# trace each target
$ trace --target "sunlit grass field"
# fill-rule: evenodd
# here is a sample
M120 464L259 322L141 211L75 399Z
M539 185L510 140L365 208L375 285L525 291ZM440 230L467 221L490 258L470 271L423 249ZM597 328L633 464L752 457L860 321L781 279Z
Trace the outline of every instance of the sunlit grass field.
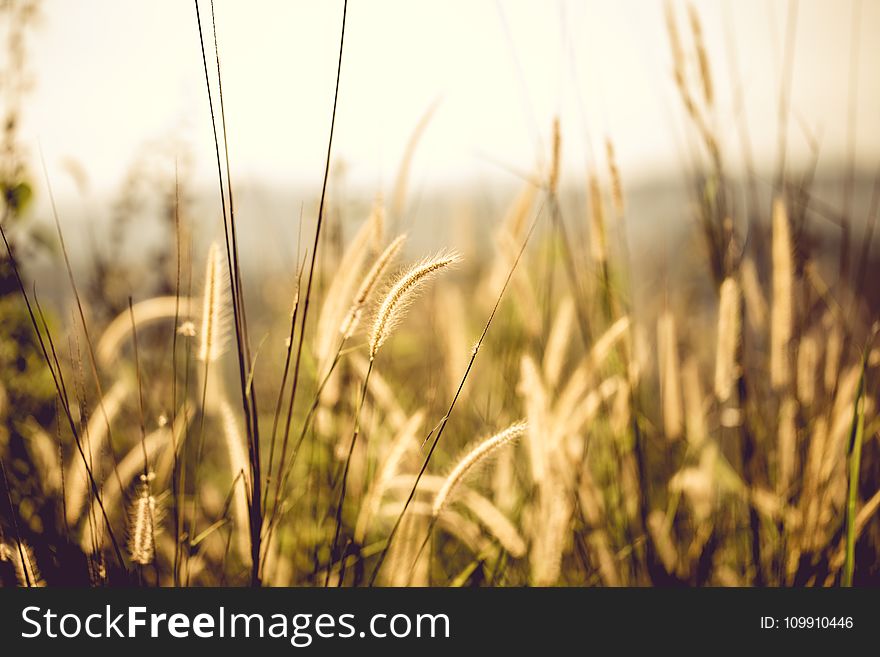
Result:
M64 215L54 214L49 233L35 229L28 212L32 188L22 166L5 169L0 261L0 584L12 586L801 586L876 585L880 580L880 421L876 402L879 361L874 235L880 185L874 181L869 205L856 201L856 171L843 172L846 202L836 204L814 194L815 169L779 162L769 177L728 172L725 145L731 140L718 121L711 62L696 9L669 5L667 27L679 100L689 119L691 167L681 247L660 251L667 227L646 225L631 214L611 138L595 146L594 167L582 185L561 184L560 152L567 147L565 123L547 125L544 165L523 174L503 211L470 208L481 230L454 216L452 243L425 243L409 202L408 167L431 114L418 125L391 191L366 201L333 195L331 130L324 179L298 221L295 266L284 272L242 266L259 258L239 246L242 239L276 249L276 234L253 235L237 211L225 141L222 89L209 84L222 212L216 223L191 216L185 175L173 171L151 192L164 233L160 247L135 259L124 250L125 194L88 265L67 249ZM47 300L29 265L49 256L65 284ZM201 44L206 72L220 75L207 23ZM657 240L657 257L636 262L632 242ZM339 85L345 85L344 43Z

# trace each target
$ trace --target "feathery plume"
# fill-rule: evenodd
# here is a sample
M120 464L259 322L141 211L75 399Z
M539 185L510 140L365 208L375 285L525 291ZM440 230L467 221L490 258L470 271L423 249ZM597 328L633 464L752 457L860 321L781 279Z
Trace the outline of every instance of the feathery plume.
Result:
M406 239L406 235L402 234L388 245L364 277L355 295L351 306L340 327L340 332L345 339L349 339L357 329L365 305L371 294L401 249Z
M224 260L219 246L215 241L210 247L208 252L204 287L199 350L198 359L203 362L212 362L217 360L224 350L228 336L228 312L229 290L228 272L224 265Z
M575 320L575 307L571 296L566 296L560 304L546 344L542 365L545 377L549 386L555 387L558 382L565 363L569 348Z
M357 293L367 258L371 252L370 245L383 219L375 206L366 220L364 220L347 245L340 261L346 265L336 269L331 279L324 298L318 320L314 350L319 364L319 371L325 372L339 345L339 330L353 300ZM335 384L328 382L326 403L335 402Z
M829 313L826 317L825 323L826 329L825 360L823 376L823 381L826 393L831 394L837 385L840 373L841 357L843 346L843 335L840 324Z
M615 152L612 141L606 138L606 154L609 171L609 175L611 182L612 203L616 214L622 218L625 209L622 183L619 169L616 162Z
M235 484L233 504L232 510L234 515L236 540L240 555L249 555L250 544L248 508L248 498L252 489L251 478L251 469L244 437L241 433L236 416L232 408L225 399L221 399L218 410L218 418L221 423L229 460L231 478Z
M37 565L32 548L26 541L13 541L10 545L0 543L0 561L11 561L20 587L40 588L46 586Z
M521 361L520 379L518 391L524 401L528 423L530 428L526 445L529 456L530 468L533 481L539 483L544 480L547 470L546 444L544 438L549 424L548 411L548 395L536 363L528 354L523 354Z
M385 207L383 195L380 193L375 197L371 212L370 223L372 227L372 249L377 252L384 240L385 226Z
M793 304L793 260L789 221L785 206L781 199L775 199L773 205L772 220L773 232L772 247L773 275L773 295L771 311L770 366L771 383L774 389L780 389L789 383L789 370L788 353L792 332Z
M527 426L526 422L522 421L514 424L487 439L483 440L461 457L446 479L435 497L431 512L435 517L439 515L454 490L474 467L501 447L513 441L522 435L526 430Z
M460 260L459 254L453 252L440 254L415 265L406 271L389 290L379 308L372 329L369 343L370 347L370 360L374 359L379 349L389 336L395 325L402 319L406 308L414 299L421 288L439 271L456 263Z
M817 337L813 334L808 334L801 339L798 347L797 370L797 395L802 404L808 406L812 404L815 398L816 386L816 378L819 356L819 346Z
M555 584L559 578L566 537L570 529L572 506L571 499L561 482L556 478L547 480L539 486L537 511L539 515L538 528L533 540L529 557L530 567L530 579L533 586L550 586Z
M520 558L524 556L527 550L525 542L519 532L503 512L489 500L476 492L468 490L463 501L485 527L491 532L508 553L515 558Z
M690 356L685 362L682 369L682 380L685 414L686 436L689 444L694 448L699 448L703 443L707 435L706 420L704 410L704 396L700 381L699 371L696 359Z
M684 72L685 64L685 59L684 50L678 30L672 4L669 0L664 3L664 15L672 53L673 57L673 67L676 84L682 91L686 89Z
M740 291L736 280L732 277L728 277L723 282L720 289L720 297L716 359L715 382L715 392L719 401L725 401L730 397L737 374L737 350L740 338Z
M669 531L669 527L667 523L665 514L661 511L655 510L648 515L648 529L654 544L656 550L667 572L674 573L677 571L678 560L678 553Z
M781 405L779 410L778 427L777 432L778 436L777 455L778 470L777 483L777 492L784 499L793 480L797 449L796 440L797 436L796 427L797 403L793 397L787 395Z
M679 438L682 432L683 416L680 379L680 369L678 348L674 316L671 312L665 311L658 320L657 331L661 392L663 411L664 429L667 439L673 440Z
M700 20L695 8L692 4L688 4L688 15L694 40L704 99L708 108L713 106L714 92L710 66L708 56L706 51L702 28Z
M747 317L750 327L756 332L764 332L768 313L767 304L763 294L754 261L750 258L744 258L740 267L742 291L747 311Z
M551 194L556 194L558 187L561 150L561 140L560 125L558 117L555 117L553 121L552 134L552 156L548 184L549 190Z
M590 228L590 245L593 258L597 264L604 265L607 259L605 224L602 195L598 180L595 175L590 175L588 180L590 204L589 206Z
M129 514L129 527L128 548L132 561L141 565L147 565L153 562L155 555L156 535L157 531L159 510L156 498L152 495L151 483L154 476L152 472L148 475L141 475L136 495Z

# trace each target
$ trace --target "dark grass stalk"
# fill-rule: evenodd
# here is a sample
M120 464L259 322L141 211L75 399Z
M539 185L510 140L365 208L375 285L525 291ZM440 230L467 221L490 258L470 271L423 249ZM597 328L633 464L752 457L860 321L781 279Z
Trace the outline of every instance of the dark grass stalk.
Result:
M262 517L259 506L261 480L259 474L259 448L258 425L255 399L247 393L248 348L244 334L244 313L243 296L240 290L240 280L238 264L239 257L235 232L234 214L227 209L227 193L224 181L223 162L220 151L219 137L207 61L207 55L198 0L194 1L214 141L215 153L223 216L224 233L233 309L240 390L247 434L250 464L252 471L252 481L256 494L251 496L257 501L252 505L249 512L252 557L251 586L259 586L259 559ZM219 57L215 31L215 56L217 63L219 86ZM224 117L223 125L224 149L227 141ZM218 87L222 115L222 86ZM212 25L215 25L212 1L211 6Z
M232 278L234 274L236 296L236 300L241 310L240 319L243 338L244 360L250 363L251 357L240 265L236 226L234 216L234 201L230 162L228 149L227 130L225 114L225 107L222 88L222 80L214 5L214 0L210 0L210 7L217 76L219 105L223 140L228 202L230 232L232 239L232 248L234 272L230 272ZM255 413L253 420L256 426L257 417ZM253 401L255 411L256 407Z
M218 84L218 95L221 117L229 208L229 220L235 269L237 302L240 309L241 335L241 345L244 351L243 358L249 365L247 381L243 389L243 401L246 409L248 400L250 404L250 422L254 425L248 436L249 459L251 466L252 488L250 510L250 524L252 548L252 584L258 583L260 546L262 531L262 513L260 488L262 484L259 424L259 416L256 392L251 383L253 377L256 357L251 358L246 309L241 274L236 225L234 217L234 203L226 124L218 41L213 0L210 4Z
M522 257L541 216L543 210L543 206L538 210L514 262L507 276L479 338L472 351L468 364L451 402L444 416L437 427L436 433L418 474L409 493L403 508L397 517L388 537L384 548L380 553L377 563L368 581L368 586L373 587L404 516L415 496L419 484L426 471L430 461L472 369L482 344L486 337L493 320L499 308L505 292Z
M331 119L319 207L309 268L309 275L306 285L306 291L303 301L303 310L300 323L300 329L295 358L291 392L288 405L287 418L279 463L279 479L276 491L276 501L280 495L281 487L280 473L285 461L299 377L305 330L310 306L312 285L313 285L317 255L324 218L326 195L329 174L338 100L348 0L344 0L340 36L337 68Z
M265 486L262 503L263 513L267 512L268 495L272 482L272 474L275 453L277 433L283 400L290 368L295 333L296 321L299 309L299 293L303 270L299 268L294 302L291 313L290 327L287 340L285 361L275 406L270 443L269 456Z
M5 209L4 220L0 222L0 236L4 244L18 287L27 309L31 323L36 334L44 360L52 375L57 395L61 402L78 450L86 469L91 489L99 506L110 537L115 554L121 568L125 571L125 562L114 534L100 495L100 490L85 454L76 425L71 412L61 370L53 367L46 345L21 277L17 261L9 244L3 225L9 213L8 204ZM54 354L54 343L52 343L51 334L47 332L46 336L52 345L52 349Z
M269 461L266 477L266 482L263 500L263 508L264 514L268 503L268 493L271 487L277 433L280 417L291 361L295 334L296 322L299 310L299 295L302 284L302 276L305 263L300 264L300 257L303 215L303 209L302 204L300 210L296 251L296 267L297 273L295 299L291 314L291 319L286 346L285 364L275 406L270 444Z

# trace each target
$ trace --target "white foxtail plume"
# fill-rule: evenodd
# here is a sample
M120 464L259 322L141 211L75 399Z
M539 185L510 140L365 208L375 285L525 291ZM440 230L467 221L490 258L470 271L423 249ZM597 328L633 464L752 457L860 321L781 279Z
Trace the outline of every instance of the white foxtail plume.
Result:
M606 153L610 179L611 183L611 194L613 207L615 212L619 218L623 216L625 211L622 183L619 169L616 162L615 153L612 141L606 138Z
M11 560L16 576L19 587L29 587L34 588L47 586L37 566L33 551L29 544L25 541L13 541L9 544L0 543L0 562Z
M520 533L507 517L489 500L476 492L468 490L465 495L464 502L485 527L491 532L508 553L515 558L520 558L524 556L527 550L525 542Z
M811 333L802 338L798 346L797 369L797 397L804 406L811 406L815 398L817 373L820 353L817 335Z
M132 504L129 514L129 524L128 547L130 556L133 562L142 565L147 565L153 562L155 556L156 536L158 528L159 509L156 497L152 495L151 483L154 476L152 472L147 475L141 475L135 498Z
M700 381L698 364L695 358L691 357L685 361L682 370L683 397L685 412L686 436L690 446L695 449L701 447L707 435L706 421L704 411L704 397Z
M660 384L663 411L664 429L667 439L674 440L681 436L683 425L683 415L681 389L680 367L675 322L674 317L671 312L665 311L658 320L657 331L659 364Z
M537 491L538 503L535 510L538 515L537 524L533 538L529 557L530 567L530 578L532 586L552 586L558 581L561 571L561 563L564 550L566 536L571 532L571 514L572 510L571 497L562 482L557 478L549 478L539 486Z
M671 523L667 523L665 513L658 510L653 510L648 516L647 521L648 530L653 540L654 546L667 572L673 573L677 572L679 559L677 550L669 531Z
M215 241L210 247L208 252L204 286L199 350L198 359L203 362L212 362L217 360L225 348L229 330L228 313L230 296L228 272L221 249Z
M241 433L235 413L225 398L221 398L218 407L218 418L221 423L229 460L231 479L236 482L233 490L232 511L235 521L235 533L237 545L242 557L249 554L250 542L249 530L248 497L252 488L250 463L247 452L245 438Z
M784 499L793 480L797 456L797 432L796 428L797 402L793 397L787 395L780 406L777 433L778 438L777 451L777 493Z
M792 334L793 306L793 256L789 222L785 206L782 200L776 199L773 204L772 221L773 230L772 249L772 259L773 263L772 278L773 296L771 309L770 372L771 383L774 389L780 389L789 383L789 345Z
M401 249L406 239L406 235L402 234L388 245L364 277L355 295L351 306L340 327L340 332L345 339L349 339L357 329L362 315L363 309L371 294L381 280Z
M526 445L529 456L530 468L533 481L539 484L544 480L547 472L547 448L545 439L550 421L548 408L549 404L548 395L537 366L531 356L524 354L521 360L520 381L517 389L525 404L527 420L530 428Z
M736 280L732 277L728 277L723 282L720 289L720 296L715 377L715 393L719 401L726 401L731 395L735 380L738 375L737 354L741 331L740 310L741 304L739 287Z
M373 243L371 248L375 251L378 251L384 241L385 227L385 207L383 195L379 192L374 200L371 212L372 240Z
M709 59L706 51L702 27L696 10L692 4L688 4L688 15L693 35L703 94L707 107L712 107L714 98L714 91L709 63Z
M558 309L547 341L542 364L544 375L549 386L555 388L558 382L565 363L571 341L571 337L575 324L575 307L571 296L564 298Z
M118 462L115 475L107 477L100 488L100 498L90 495L91 507L78 515L93 518L101 518L101 504L106 509L115 509L124 503L121 501L124 492L121 487L121 482L130 482L143 473L144 453L146 451L148 463L156 462L155 479L163 483L168 480L175 456L183 447L182 441L186 438L188 425L193 416L193 409L179 409L173 425L167 424L147 434L143 440L132 447ZM92 551L91 541L92 537L87 523L81 532L80 545L85 552ZM177 453L172 447L177 446Z
M747 317L750 327L757 333L763 333L766 329L766 324L768 312L767 303L763 293L754 261L750 258L744 258L740 266L741 282L745 304Z
M419 290L439 271L460 261L460 256L455 252L441 253L436 256L423 261L413 266L400 276L387 293L377 312L373 325L370 337L370 360L374 359L379 349L389 336L394 327L402 318L408 305L414 300Z
M561 136L559 119L556 117L553 122L552 139L552 146L551 165L548 183L549 190L551 194L555 194L558 190L561 150Z
M431 512L435 517L439 515L451 495L466 476L474 467L492 454L501 447L512 442L523 434L527 428L526 422L520 421L512 425L500 432L482 441L463 455L449 474L435 497Z
M843 347L843 335L840 323L829 312L826 316L823 322L825 334L825 361L823 375L823 381L826 394L832 394L837 385L840 372L841 358Z
M624 316L617 320L595 341L590 353L592 367L596 369L600 368L610 354L613 348L622 337L626 335L632 325L628 316Z
M422 116L410 136L400 163L391 195L391 215L393 221L399 221L403 214L405 208L408 189L410 169L419 141L427 128L438 104L435 100Z
M378 226L383 220L381 206L374 206L369 216L361 224L347 245L339 261L345 265L337 267L330 279L319 314L314 349L320 372L326 372L339 347L339 332L353 299L357 294L365 264L372 251L370 246L379 230ZM335 383L329 380L322 397L327 403L334 403L337 392Z
M605 263L607 259L606 234L603 201L601 190L598 180L595 175L590 175L588 180L589 196L590 240L591 253L596 263L601 265Z

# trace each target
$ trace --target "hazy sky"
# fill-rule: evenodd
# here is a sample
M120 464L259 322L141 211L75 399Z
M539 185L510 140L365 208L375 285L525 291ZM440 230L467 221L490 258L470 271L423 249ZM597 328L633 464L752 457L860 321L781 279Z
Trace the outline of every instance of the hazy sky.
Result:
M589 137L600 146L607 135L614 141L625 180L680 166L683 117L671 80L671 63L661 1L350 0L334 153L348 164L349 179L370 189L389 189L410 132L435 99L440 102L416 156L412 178L421 186L465 180L509 179L508 169L533 170L541 147L547 151L553 115L561 115L565 175L580 182L589 156ZM41 143L51 175L64 187L62 161L73 157L84 169L94 189L115 188L138 151L158 140L180 138L192 151L195 178L210 182L214 173L213 149L193 3L181 0L47 0L41 27L30 42L36 86L27 103L23 137L32 150ZM240 180L317 185L322 174L331 105L342 5L341 0L215 0L233 173ZM857 97L857 157L863 165L875 167L880 149L880 78L877 74L880 1L801 0L798 6L790 147L795 154L806 152L802 126L820 137L823 162L834 163L845 157L850 49L854 10L859 10L860 62ZM772 162L776 155L776 111L788 2L759 0L694 2L703 21L719 102L718 124L734 154L737 148L725 30L727 18L735 36L750 131L758 157ZM681 32L689 38L684 3L675 3Z

